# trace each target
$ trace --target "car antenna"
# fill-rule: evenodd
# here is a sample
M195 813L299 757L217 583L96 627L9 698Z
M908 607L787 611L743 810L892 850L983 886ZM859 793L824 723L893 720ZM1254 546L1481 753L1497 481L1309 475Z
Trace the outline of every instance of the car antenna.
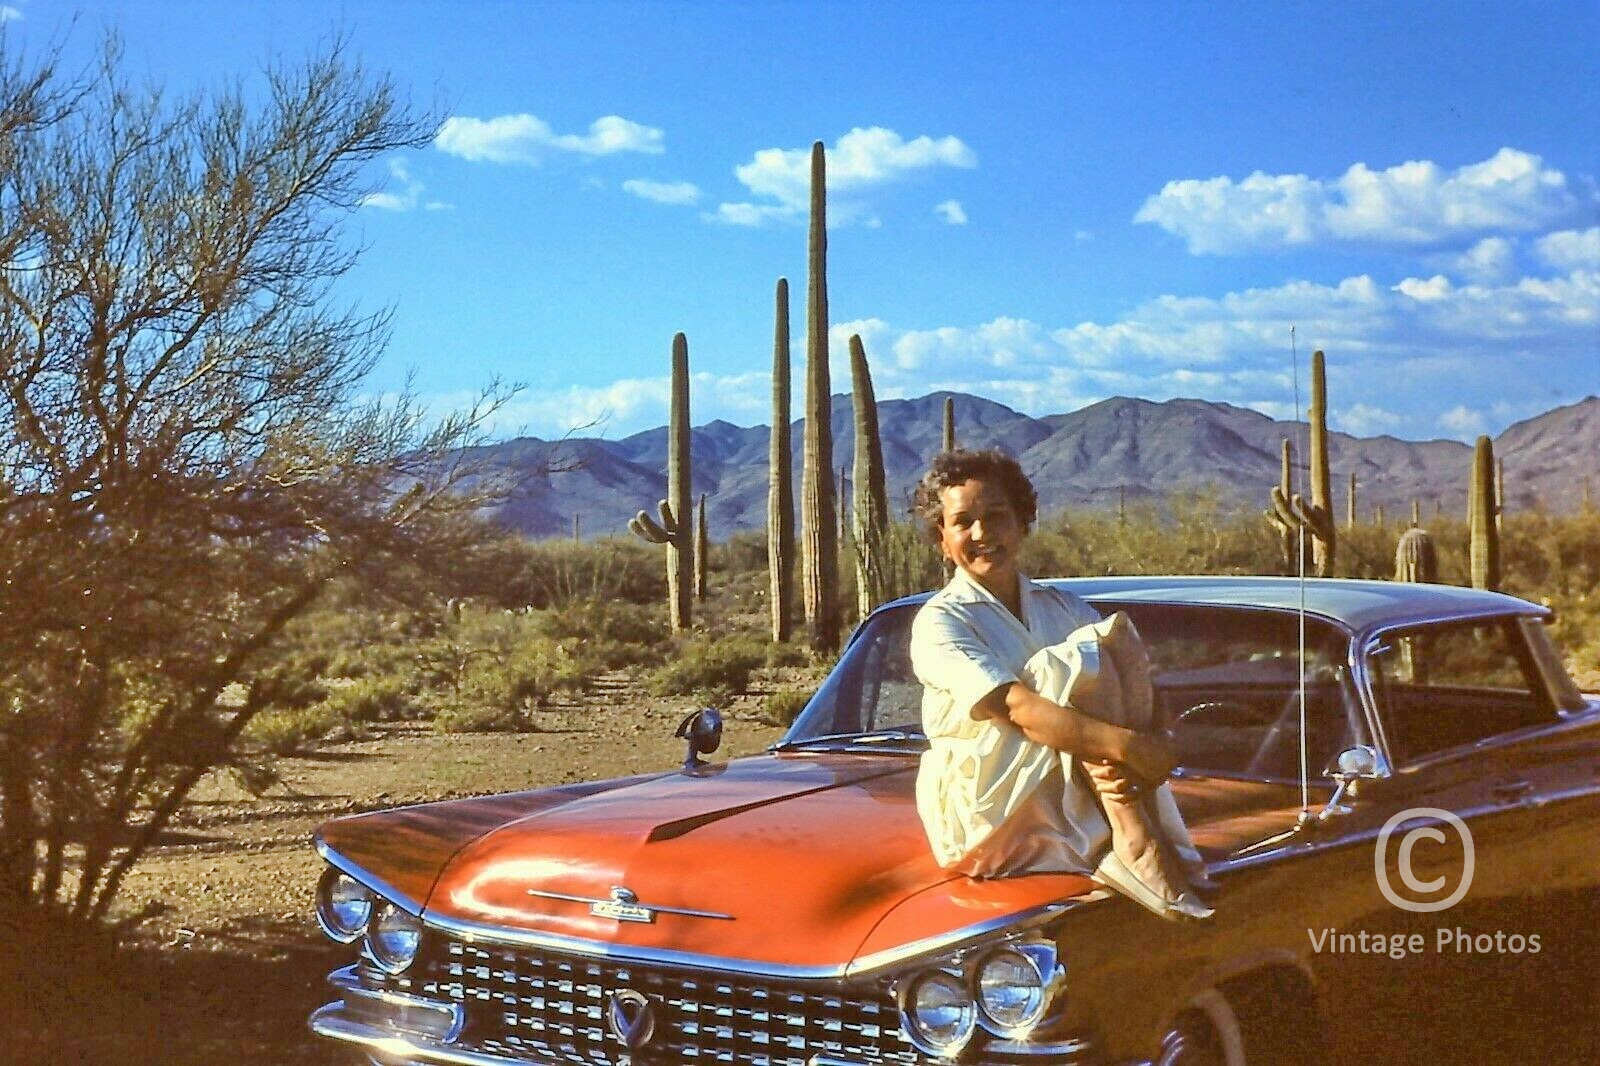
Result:
M1309 758L1307 738L1306 615L1306 522L1297 522L1296 567L1298 582L1298 670L1299 754L1301 805L1298 825L1304 825L1311 821L1309 793ZM1296 425L1301 421L1301 408L1298 369L1296 326L1291 324L1290 330L1291 348L1291 377ZM1310 428L1308 423L1306 429L1307 439L1303 444L1302 455L1309 455L1309 438Z

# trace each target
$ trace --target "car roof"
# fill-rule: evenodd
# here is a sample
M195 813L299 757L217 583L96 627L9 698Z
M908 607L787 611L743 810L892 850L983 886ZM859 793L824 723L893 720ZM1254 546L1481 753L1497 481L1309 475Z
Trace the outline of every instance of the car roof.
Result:
M1140 602L1190 606L1249 607L1298 612L1302 605L1308 614L1332 620L1357 633L1423 621L1511 614L1545 615L1549 609L1508 595L1470 588L1432 584L1367 580L1248 576L1125 576L1041 579L1041 584L1068 590L1092 601ZM896 602L908 604L926 601L933 593L922 593Z

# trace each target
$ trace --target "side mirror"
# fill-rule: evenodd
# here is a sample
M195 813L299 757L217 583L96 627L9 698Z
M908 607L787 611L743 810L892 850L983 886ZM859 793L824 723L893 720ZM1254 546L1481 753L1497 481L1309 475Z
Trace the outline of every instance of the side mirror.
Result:
M1341 752L1327 772L1338 782L1338 787L1324 808L1316 816L1317 822L1325 822L1334 817L1350 814L1354 808L1342 801L1348 796L1354 798L1359 780L1374 778L1377 773L1379 761L1377 750L1368 745L1356 745Z
M723 724L721 713L714 708L707 707L693 712L684 718L677 728L675 736L687 741L687 751L683 768L692 771L705 764L700 755L714 753L720 746Z

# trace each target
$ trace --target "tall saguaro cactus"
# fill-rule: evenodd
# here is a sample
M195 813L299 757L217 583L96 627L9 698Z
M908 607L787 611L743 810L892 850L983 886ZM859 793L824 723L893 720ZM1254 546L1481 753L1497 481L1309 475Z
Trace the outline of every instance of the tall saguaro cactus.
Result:
M1287 541L1302 527L1312 540L1312 560L1317 577L1333 576L1336 537L1331 492L1327 434L1324 354L1319 349L1313 353L1312 370L1312 396L1309 414L1309 473L1311 498L1309 502L1293 492L1288 477L1292 453L1288 441L1284 445L1284 474L1280 484L1272 490L1272 509L1267 515L1284 539L1286 560L1293 566L1295 559Z
M1475 445L1472 472L1469 488L1469 528L1470 542L1469 555L1471 582L1474 588L1495 590L1500 584L1499 528L1496 519L1495 463L1492 444L1488 436L1479 436Z
M955 450L956 446L954 400L953 396L946 396L943 402L942 451L948 452Z
M1321 350L1315 350L1312 357L1312 389L1309 413L1310 429L1310 443L1309 447L1311 504L1303 509L1308 523L1308 530L1313 536L1313 560L1318 577L1332 577L1336 552L1327 428L1327 407L1325 357Z
M787 279L779 278L776 288L775 327L772 382L772 423L769 451L769 483L767 532L772 639L776 642L788 642L791 632L795 532L790 431L791 381L790 350L789 291Z
M828 358L828 307L826 285L826 230L825 157L822 142L815 142L812 149L807 312L807 364L801 510L804 610L812 647L825 652L837 648L839 633L837 598L837 538L832 461L831 403Z
M864 617L886 597L887 585L884 538L888 527L888 512L886 478L875 398L868 362L860 335L851 335L849 342L851 363L854 424L853 497L853 531L855 544L859 614Z
M690 627L692 582L691 559L693 550L690 487L689 383L687 341L683 332L674 336L672 351L672 377L668 445L668 498L658 502L659 522L642 509L629 523L630 530L647 541L667 545L667 568L670 628L682 632Z

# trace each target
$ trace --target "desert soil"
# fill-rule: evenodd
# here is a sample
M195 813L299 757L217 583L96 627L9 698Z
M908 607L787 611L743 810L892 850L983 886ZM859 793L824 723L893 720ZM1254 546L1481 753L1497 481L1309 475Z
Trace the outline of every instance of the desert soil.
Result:
M22 959L14 973L0 960L1 1063L208 1064L349 1064L351 1053L310 1036L305 1018L330 997L323 980L329 971L348 962L351 949L328 943L312 918L314 888L323 864L310 844L314 828L331 818L358 811L673 768L681 764L685 749L672 733L689 706L681 701L629 699L630 687L613 678L573 704L536 712L537 731L517 734L435 735L423 724L381 725L368 740L326 745L311 756L280 759L281 784L254 798L223 774L198 787L167 839L130 872L120 904L123 914L151 911L117 952L88 952L78 962L57 958ZM756 718L757 700L742 697L729 712L718 759L760 751L778 738L781 730ZM62 980L62 968L76 970L73 981Z

